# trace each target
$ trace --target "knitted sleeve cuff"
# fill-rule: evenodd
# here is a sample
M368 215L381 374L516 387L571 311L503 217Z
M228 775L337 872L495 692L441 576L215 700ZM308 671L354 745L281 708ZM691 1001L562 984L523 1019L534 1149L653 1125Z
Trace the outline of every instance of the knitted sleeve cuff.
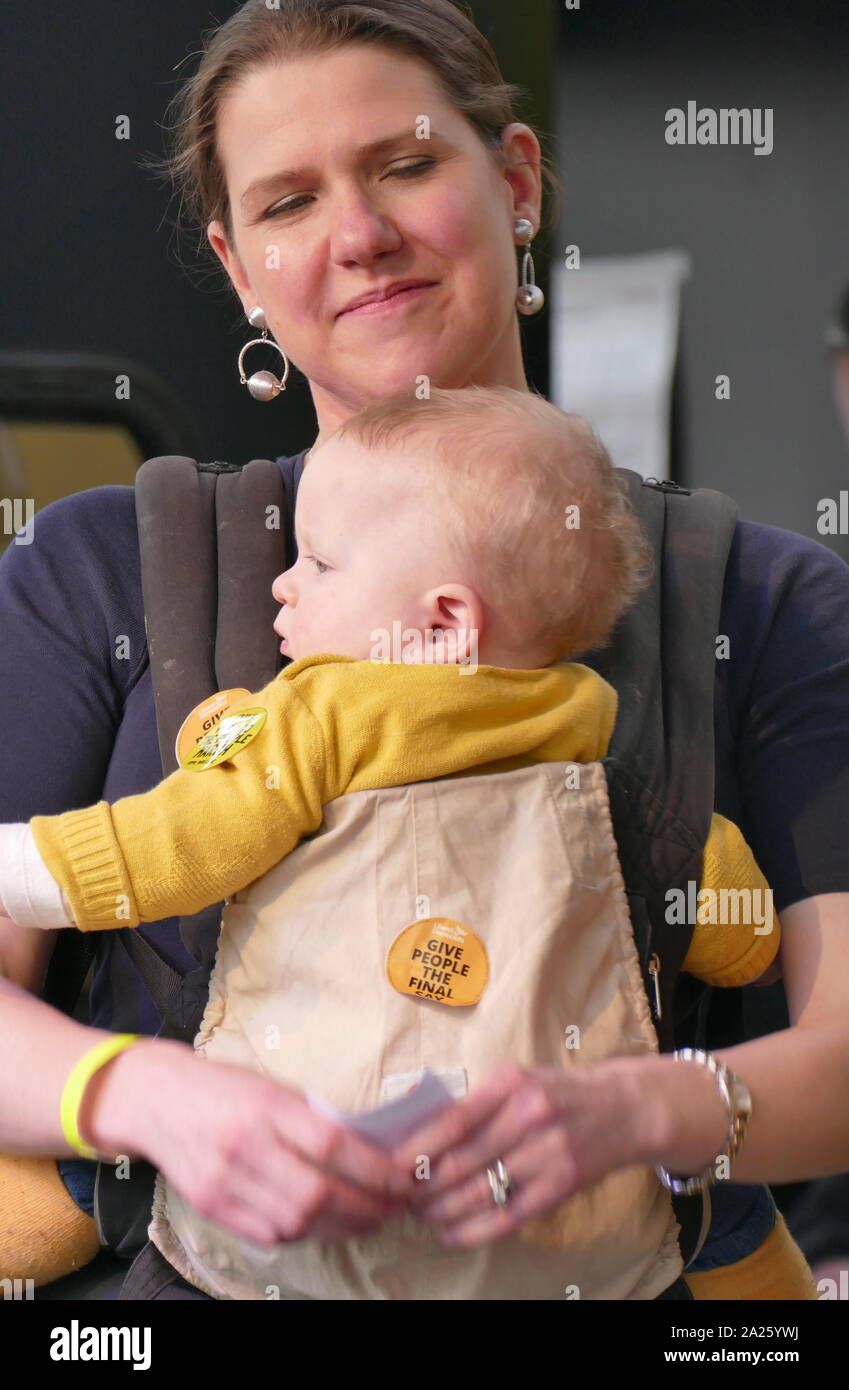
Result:
M76 925L81 931L106 930L139 925L139 916L121 851L114 833L109 802L102 801L93 806L49 817L39 816L30 820L30 828L37 848L48 870L60 887L71 908Z

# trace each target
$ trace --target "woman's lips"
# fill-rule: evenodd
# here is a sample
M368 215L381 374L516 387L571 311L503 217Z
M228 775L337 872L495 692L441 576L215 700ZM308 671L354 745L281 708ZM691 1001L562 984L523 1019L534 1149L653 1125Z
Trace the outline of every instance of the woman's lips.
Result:
M371 301L348 310L343 311L338 317L359 316L378 317L393 312L437 287L435 283L411 287L397 292L382 300Z

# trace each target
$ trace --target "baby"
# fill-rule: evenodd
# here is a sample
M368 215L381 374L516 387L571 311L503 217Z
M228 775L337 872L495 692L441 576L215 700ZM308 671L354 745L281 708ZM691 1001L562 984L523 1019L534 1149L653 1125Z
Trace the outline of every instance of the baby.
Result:
M611 832L603 767L618 708L614 689L575 657L603 645L645 581L648 550L605 451L587 425L534 395L501 388L471 388L382 401L352 418L312 454L299 485L295 520L298 560L272 586L281 609L274 626L290 663L261 691L238 700L183 758L183 766L149 793L0 829L0 911L25 926L125 929L225 902L220 943L195 1051L209 1059L248 1066L348 1110L369 1108L408 1089L428 1066L461 1097L499 1060L563 1068L657 1050ZM309 1240L258 1248L195 1212L160 1174L150 1236L185 1279L217 1298L261 1298L272 1282L293 1298L551 1298L577 1283L583 1298L655 1298L680 1272L674 1213L652 1169L636 1167L618 1172L512 1236L482 1249L447 1253L411 1215L341 1246ZM683 968L712 984L737 985L759 978L776 958L780 931L770 909L767 924L696 926ZM736 827L715 815L703 861L702 887L769 890ZM800 1254L759 1229L746 1250L787 1266L782 1297L799 1297ZM701 1275L700 1297L732 1297L734 1265ZM578 1029L579 1047L563 1049L564 1022Z

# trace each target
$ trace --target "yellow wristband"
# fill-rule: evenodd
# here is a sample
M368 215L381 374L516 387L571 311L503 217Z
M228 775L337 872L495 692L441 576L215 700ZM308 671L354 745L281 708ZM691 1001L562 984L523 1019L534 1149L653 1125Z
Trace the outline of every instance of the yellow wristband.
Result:
M116 1034L95 1045L81 1057L73 1067L64 1087L60 1103L60 1117L63 1133L68 1145L83 1157L97 1160L102 1156L82 1140L78 1127L79 1112L86 1088L94 1073L119 1053L137 1041L140 1035L130 1034Z

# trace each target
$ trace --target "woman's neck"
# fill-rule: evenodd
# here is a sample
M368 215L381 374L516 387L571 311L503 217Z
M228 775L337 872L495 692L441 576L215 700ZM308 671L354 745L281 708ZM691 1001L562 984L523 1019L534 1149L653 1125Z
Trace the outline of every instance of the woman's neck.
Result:
M473 378L462 381L457 389L472 385L487 386L504 386L526 392L531 392L525 376L517 324L510 343L494 350L489 359L480 365ZM346 401L326 389L312 386L311 391L319 428L317 437L304 458L304 463L308 462L310 454L330 438L343 423L371 403L366 400L358 404ZM445 387L449 383L439 382L440 387Z

